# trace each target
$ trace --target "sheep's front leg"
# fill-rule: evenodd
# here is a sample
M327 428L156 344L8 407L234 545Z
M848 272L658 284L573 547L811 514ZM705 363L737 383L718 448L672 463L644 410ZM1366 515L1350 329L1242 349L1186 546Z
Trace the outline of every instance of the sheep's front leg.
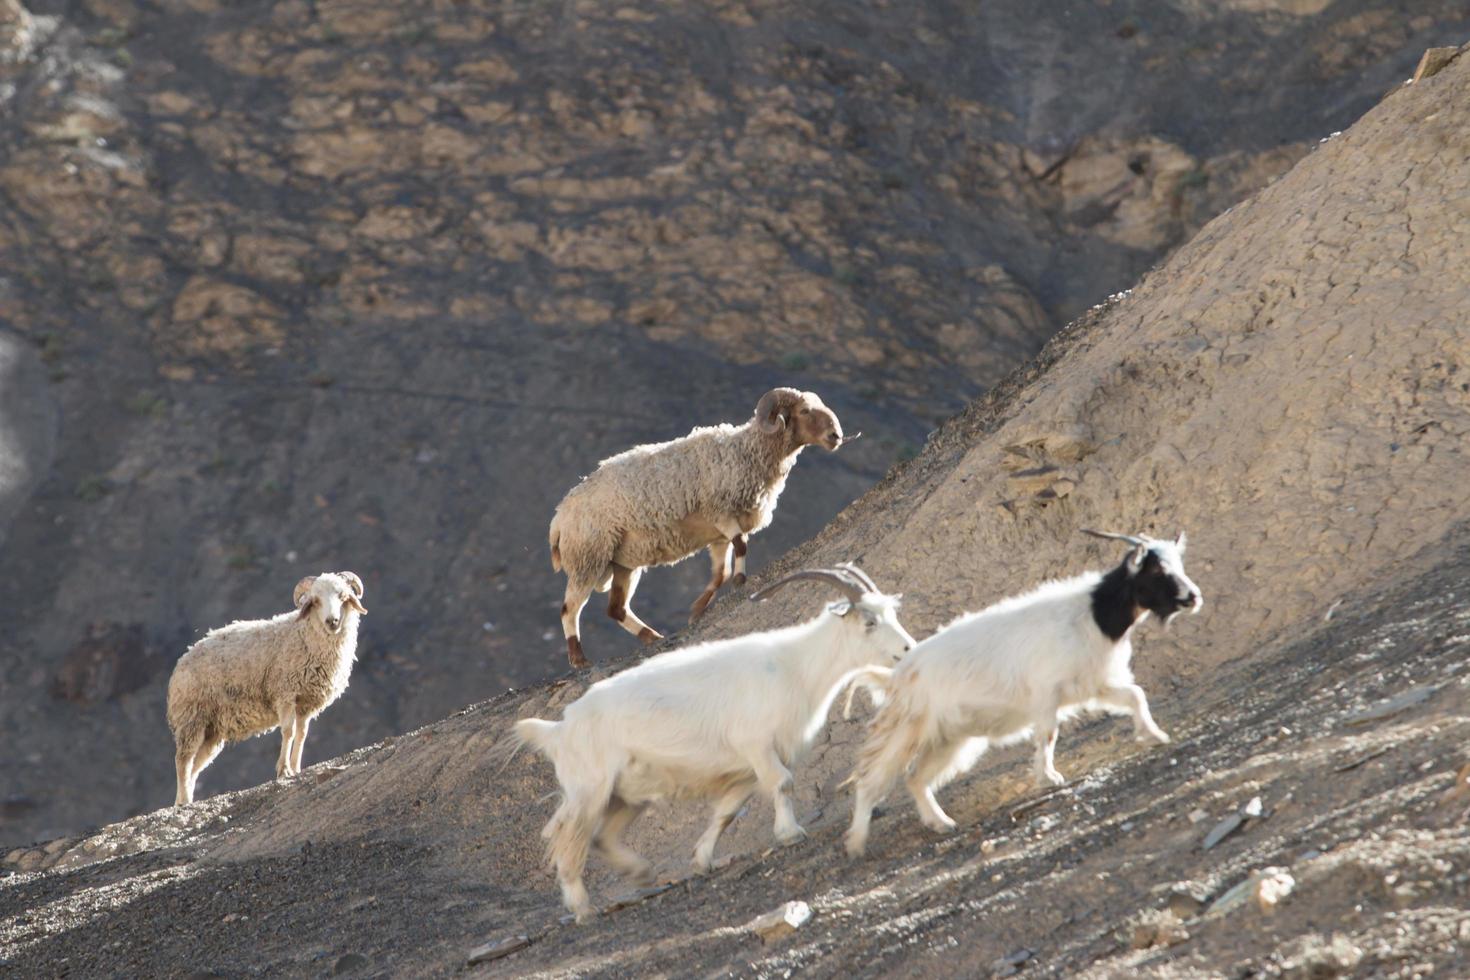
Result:
M734 536L731 540L734 558L734 572L732 581L735 586L743 585L746 580L746 558L748 547L748 536L742 533Z
M775 814L774 831L777 842L782 845L792 844L804 838L806 833L796 820L793 805L789 796L794 781L791 773L772 747L759 756L752 765L760 789L771 798Z
M292 745L294 739L296 714L294 706L285 706L278 709L279 719L279 725L282 738L280 752L276 769L276 778L280 778L292 775L291 762Z
M305 740L312 718L307 715L303 715L298 712L296 716L295 727L295 733L292 750L291 767L294 773L300 773L302 765L302 754Z
M1171 741L1169 736L1158 727L1152 718L1144 691L1136 684L1108 687L1100 694L1100 700L1128 711L1133 718L1135 738L1139 741L1166 744Z
M730 541L717 541L708 547L711 560L711 578L706 588L691 607L690 624L697 622L719 589L724 583L729 572Z
M732 787L717 801L712 812L710 824L700 839L694 852L693 865L697 872L706 873L712 865L715 847L719 838L755 790L755 782L743 782Z

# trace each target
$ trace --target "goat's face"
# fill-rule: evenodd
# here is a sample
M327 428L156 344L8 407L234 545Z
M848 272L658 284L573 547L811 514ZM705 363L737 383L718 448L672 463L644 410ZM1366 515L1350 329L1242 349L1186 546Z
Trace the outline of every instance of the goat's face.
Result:
M1186 536L1182 533L1173 541L1150 540L1145 544L1138 547L1129 555L1128 564L1134 579L1134 593L1137 604L1160 618L1166 626L1185 609L1197 614L1203 603L1202 593L1185 572L1183 557Z
M869 654L866 662L883 666L892 666L915 646L915 641L901 623L898 616L900 596L890 596L869 592L856 602L843 601L832 604L829 608L850 624L849 628L860 632L860 643Z
M321 575L302 579L295 588L294 601L301 619L315 618L324 630L332 634L340 633L349 614L367 614L362 604L363 586L360 578L352 572L322 573Z
M786 431L794 448L817 444L828 451L835 451L845 440L840 422L834 412L813 392L803 392L788 388L778 388L766 393L757 407L757 419L763 432Z

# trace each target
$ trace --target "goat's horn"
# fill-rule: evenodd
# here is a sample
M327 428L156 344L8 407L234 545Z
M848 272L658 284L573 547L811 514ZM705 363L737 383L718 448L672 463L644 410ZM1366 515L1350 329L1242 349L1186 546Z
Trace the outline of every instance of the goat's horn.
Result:
M1149 544L1148 540L1137 536L1131 535L1108 532L1103 532L1085 528L1081 528L1081 532L1100 538L1124 541L1135 546L1145 547Z
M838 588L852 602L859 602L865 590L851 575L835 569L808 569L792 573L752 594L749 599L756 601L763 599L780 588L794 581L807 579L826 582Z
M850 562L843 562L836 566L839 570L846 571L863 585L866 591L876 593L880 592L876 584L869 575L854 563Z

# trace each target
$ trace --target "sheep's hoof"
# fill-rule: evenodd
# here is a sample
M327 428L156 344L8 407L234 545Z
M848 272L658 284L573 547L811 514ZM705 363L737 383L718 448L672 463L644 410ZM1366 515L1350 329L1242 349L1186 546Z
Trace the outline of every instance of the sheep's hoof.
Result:
M735 574L732 579L733 586L743 586L747 580L746 574L742 572Z
M864 857L866 846L866 837L859 838L849 833L845 841L845 850L849 858L854 859L858 859Z
M663 635L649 627L645 626L638 635L638 639L645 645L650 645L662 639Z
M591 663L584 654L578 637L567 637L569 665L575 670L582 670L590 667Z

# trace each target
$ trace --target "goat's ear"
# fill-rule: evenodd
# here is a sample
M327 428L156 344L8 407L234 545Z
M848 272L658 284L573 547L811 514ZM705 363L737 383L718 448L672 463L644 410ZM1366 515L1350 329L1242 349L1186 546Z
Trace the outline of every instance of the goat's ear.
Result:
M1130 552L1126 560L1127 566L1130 573L1135 573L1140 569L1147 552L1147 548L1144 544L1139 544Z
M1187 536L1185 532L1181 530L1175 540L1175 544L1178 550L1182 553L1185 551L1187 542Z
M845 600L832 603L828 608L837 616L845 616L853 609L853 604Z

